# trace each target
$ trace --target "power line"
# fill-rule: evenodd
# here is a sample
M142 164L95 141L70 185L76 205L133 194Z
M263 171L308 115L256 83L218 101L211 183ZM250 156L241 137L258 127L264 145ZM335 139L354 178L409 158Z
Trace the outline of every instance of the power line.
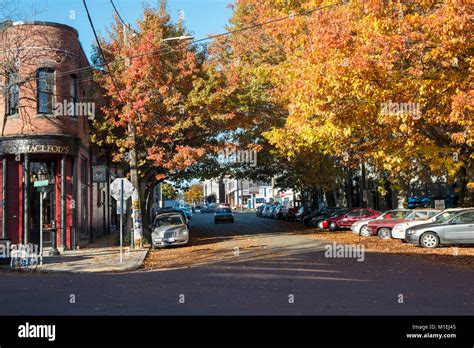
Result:
M114 78L112 74L109 66L102 49L99 38L98 37L93 23L86 3L86 0L83 0L83 4L85 8L88 18L90 24L97 44L98 46L99 52L103 60L109 75L120 100L124 103L126 103L125 102L121 95Z
M323 10L347 4L349 2L346 0L341 1L341 2L312 9L283 17L275 19L265 22L259 23L238 29L219 34L213 35L203 38L199 39L189 42L188 46L189 45L211 40L218 38L227 36L256 28L275 23L296 17L304 16L313 13L317 11ZM151 51L140 54L134 55L127 57L129 59L140 57L151 54L159 53L160 49L155 51Z
M304 16L319 11L339 6L348 4L348 0L344 0L337 3L316 8L283 17L252 25L231 31L226 32L191 41L192 42L187 43L187 46L198 43L202 43L218 38L223 37L242 32L272 24L297 17ZM91 18L84 0L83 0L94 34L101 56L104 62L102 63L98 63L94 66L90 66L79 68L57 73L57 76L61 76L71 74L77 72L84 72L88 70L91 70L97 67L106 67L110 75L110 70L109 63L113 63L120 60L136 58L152 54L156 54L162 52L178 50L174 47L161 47L157 49L139 54L121 57L108 62L105 58L104 54L94 27ZM143 35L139 34L123 21L117 11L116 12L120 21L123 23L140 36L143 37ZM30 81L38 80L38 78L32 78L27 80Z

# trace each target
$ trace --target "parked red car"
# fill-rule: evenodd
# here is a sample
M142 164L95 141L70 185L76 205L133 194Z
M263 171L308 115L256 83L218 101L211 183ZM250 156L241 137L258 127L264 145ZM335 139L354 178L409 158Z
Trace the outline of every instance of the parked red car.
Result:
M338 229L346 229L351 228L352 224L360 220L367 219L375 218L381 214L381 212L374 210L370 208L354 208L347 212L347 213L332 217L322 222L322 228L328 228L330 231L334 231Z
M380 239L387 239L391 238L391 231L395 225L403 222L415 220L426 220L432 217L437 214L440 210L430 209L414 209L409 215L404 218L393 218L378 220L374 220L369 222L367 226L374 236L378 235Z

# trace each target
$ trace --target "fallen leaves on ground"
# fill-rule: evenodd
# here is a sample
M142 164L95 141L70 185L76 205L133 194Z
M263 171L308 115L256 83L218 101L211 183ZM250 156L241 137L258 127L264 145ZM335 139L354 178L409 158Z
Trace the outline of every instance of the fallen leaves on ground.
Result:
M423 261L429 261L437 263L457 266L474 270L474 247L468 246L442 246L435 249L429 249L420 247L413 244L406 243L397 239L382 240L377 237L362 237L348 231L336 232L332 232L321 230L314 230L304 235L323 240L332 241L338 244L357 244L364 245L367 252L376 252L406 255L416 258Z
M200 265L223 261L232 259L236 257L235 253L238 246L238 252L242 253L257 247L251 239L240 237L229 238L224 240L216 237L217 238L202 238L191 240L189 246L174 247L150 250L142 268L149 269L168 269L188 267L194 267Z

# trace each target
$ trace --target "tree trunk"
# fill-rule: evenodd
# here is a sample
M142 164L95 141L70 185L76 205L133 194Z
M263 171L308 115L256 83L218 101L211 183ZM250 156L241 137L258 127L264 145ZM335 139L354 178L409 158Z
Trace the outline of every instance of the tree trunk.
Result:
M151 206L150 201L151 201L150 197L152 196L154 190L154 186L148 186L145 190L145 199L143 200L142 207L142 227L144 232L144 236L148 239L151 235L151 231L150 224L151 222L149 218L150 214L150 210Z
M401 209L403 208L407 208L408 203L407 202L408 186L403 184L404 185L400 185L400 187L397 191L396 189L397 199L397 208Z
M361 161L361 171L360 190L360 207L367 207L370 205L368 204L369 196L367 191L368 187L367 182L366 171L365 162ZM364 201L364 192L367 192L367 201Z
M349 208L353 207L353 194L352 175L352 170L348 169L345 179L345 191L347 206Z
M471 161L460 168L457 174L457 183L459 195L459 200L458 205L461 207L471 207L474 203L474 189L469 189L468 184L470 183L474 183L474 166Z
M319 198L318 189L316 188L312 188L311 191L311 197L310 206L317 209L319 208L318 203L318 196Z
M335 207L336 205L336 203L334 189L328 191L327 190L324 192L326 197L328 207Z

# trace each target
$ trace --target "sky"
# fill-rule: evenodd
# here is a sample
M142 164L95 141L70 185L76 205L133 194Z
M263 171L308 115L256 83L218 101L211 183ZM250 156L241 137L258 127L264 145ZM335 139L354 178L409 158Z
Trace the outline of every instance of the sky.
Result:
M91 53L91 48L95 41L83 4L81 0L17 0L12 3L18 3L19 10L30 20L47 21L57 22L71 26L78 30L80 40L86 54L90 59ZM186 28L191 31L196 39L204 38L206 35L224 32L233 11L227 6L233 0L168 0L168 9L174 22L178 20L180 11L184 11L184 23ZM109 0L86 0L95 27L100 36L106 36L106 30L113 21L114 10ZM113 0L123 19L134 26L135 20L141 17L144 3L157 7L160 0ZM40 13L32 17L32 8Z

